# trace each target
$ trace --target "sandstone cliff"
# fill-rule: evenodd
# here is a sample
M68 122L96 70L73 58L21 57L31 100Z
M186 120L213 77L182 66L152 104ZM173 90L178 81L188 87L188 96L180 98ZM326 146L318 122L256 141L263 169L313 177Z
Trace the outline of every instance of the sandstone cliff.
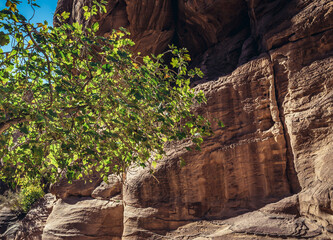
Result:
M108 186L97 180L88 186L79 181L71 186L60 184L51 191L59 197L47 219L41 227L43 233L34 239L236 239L267 239L288 238L333 239L333 3L329 0L131 0L109 0L108 13L96 19L101 25L100 34L106 34L114 28L125 26L137 44L134 50L146 53L162 52L171 43L188 48L194 57L193 65L198 66L205 72L205 79L194 81L193 85L205 91L208 103L196 110L212 120L214 135L207 138L200 152L185 152L186 143L170 146L166 157L159 163L154 177L145 170L135 168L129 173L120 193L119 182L113 179ZM90 0L59 0L57 12L66 11L71 12L71 21L83 22L81 6ZM220 119L226 124L224 128L219 127L214 119ZM179 162L180 156L187 162L186 166L180 167Z

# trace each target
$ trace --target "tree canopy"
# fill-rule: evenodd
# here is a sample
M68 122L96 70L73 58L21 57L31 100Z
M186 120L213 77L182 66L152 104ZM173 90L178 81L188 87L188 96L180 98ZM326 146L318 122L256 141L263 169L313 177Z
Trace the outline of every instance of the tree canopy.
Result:
M25 179L45 178L51 182L65 174L70 181L97 170L105 179L109 173L123 173L131 164L146 166L149 159L153 156L153 164L163 156L165 142L190 139L199 147L203 140L202 137L209 133L209 123L202 117L192 111L193 105L205 102L204 93L190 88L190 79L197 75L203 75L198 69L188 69L189 55L185 49L178 49L172 45L166 53L155 56L141 56L130 51L134 43L127 37L129 33L125 29L115 30L108 36L95 35L99 28L98 23L93 23L88 27L84 27L78 23L69 24L64 22L70 15L65 12L57 16L63 23L56 27L50 26L46 23L31 24L17 9L18 0L7 0L7 8L0 11L0 46L11 44L11 50L6 52L0 47L0 139L1 179L20 184ZM105 3L94 2L93 7L83 7L87 20L101 11L105 11ZM169 64L165 62L165 54L171 55ZM33 0L28 2L33 6L38 6Z

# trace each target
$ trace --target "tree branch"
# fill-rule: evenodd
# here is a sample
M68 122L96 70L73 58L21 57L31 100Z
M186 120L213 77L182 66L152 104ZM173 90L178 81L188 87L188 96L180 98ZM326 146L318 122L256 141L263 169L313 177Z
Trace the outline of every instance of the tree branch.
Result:
M0 134L1 134L7 130L9 128L14 125L25 122L33 121L33 119L30 119L26 118L30 115L27 115L23 117L12 118L14 119L9 119L3 122L0 122ZM72 113L81 109L85 108L88 105L83 105L81 106L65 108L61 109L64 113Z
M18 117L20 118L16 118L8 120L4 122L0 123L0 134L1 134L13 125L29 121L31 120L29 120L24 117Z
M33 36L31 32L28 27L28 25L27 23L23 23L24 27L28 34L30 38L36 47L45 57L47 62L48 68L48 80L50 92L50 102L49 107L51 107L53 103L53 92L51 80L51 62L47 54L40 46L36 41ZM38 34L37 32L36 34Z

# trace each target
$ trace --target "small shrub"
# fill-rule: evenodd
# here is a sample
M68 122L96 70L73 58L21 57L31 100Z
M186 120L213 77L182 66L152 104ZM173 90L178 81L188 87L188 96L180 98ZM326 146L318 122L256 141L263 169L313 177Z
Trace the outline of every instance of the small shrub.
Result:
M44 192L42 188L38 185L30 185L21 189L19 196L19 208L25 213L27 213L30 209L34 203L44 196Z
M44 192L40 185L31 185L33 184L22 187L19 191L14 191L10 190L6 191L4 195L0 195L0 208L5 207L7 207L16 212L20 214L21 213L27 213L30 209L34 203L44 196Z

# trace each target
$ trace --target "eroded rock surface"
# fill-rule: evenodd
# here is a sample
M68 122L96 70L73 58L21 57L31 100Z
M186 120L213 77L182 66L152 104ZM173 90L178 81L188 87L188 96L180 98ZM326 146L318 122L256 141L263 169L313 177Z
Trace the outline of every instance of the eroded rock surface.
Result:
M0 212L0 235L1 239L8 240L38 240L42 239L42 233L46 223L46 221L51 212L56 200L55 196L51 194L46 194L45 196L34 204L31 209L26 215L23 219L16 213L7 208L1 209Z
M206 139L201 151L186 152L183 145L178 149L172 148L164 163L160 165L154 174L158 182L148 173L144 174L140 171L128 177L128 182L124 189L125 213L125 219L127 223L139 221L139 228L149 229L162 234L179 226L197 219L218 219L236 216L242 213L260 208L268 203L276 201L290 194L290 187L286 174L287 163L286 154L286 144L281 123L277 109L274 88L273 70L268 56L264 56L240 67L230 75L218 81L199 85L207 94L207 106L199 110L203 114L208 116L212 121L215 134L211 137ZM131 224L125 225L124 236L131 235L133 231L137 231ZM186 160L186 166L181 168L179 164L179 156ZM215 119L221 119L226 127L220 128Z
M111 197L119 191L118 185L104 185L97 182L88 189L64 188L65 195L57 194L64 199L58 201L48 219L43 235L43 239L111 239L115 238L130 239L273 239L284 238L333 239L333 47L333 2L328 0L243 0L217 0L213 1L201 0L109 0L106 14L95 19L101 26L99 34L109 34L112 28L127 27L137 44L134 50L146 53L163 52L170 43L187 47L195 58L192 64L200 67L206 74L204 79L194 82L197 88L205 91L209 102L196 110L210 119L215 134L207 138L200 152L188 152L184 150L188 143L179 143L169 146L166 157L160 162L153 177L148 171L140 169L130 171L123 189L124 206ZM89 0L59 0L57 13L65 10L71 13L71 21L83 22L82 7ZM187 162L186 166L180 167L179 162L180 156ZM222 120L225 128L219 127L216 120Z
M251 36L244 41L239 57L238 66L232 73L213 82L203 83L196 86L207 93L208 104L198 111L207 115L213 122L215 118L222 120L227 127L220 129L213 125L215 136L206 140L202 152L194 153L186 153L176 149L156 171L157 183L151 176L142 174L133 175L133 181L129 180L129 186L124 189L125 213L124 239L143 239L149 236L157 238L162 236L172 229L198 219L225 218L258 208L267 201L274 202L279 197L300 191L294 208L299 210L299 214L295 213L277 220L276 216L266 215L259 211L235 219L234 232L276 237L331 239L332 218L332 155L333 117L332 113L333 95L332 38L333 18L332 3L328 1L248 1L248 13L251 24ZM202 68L211 73L210 68L224 65L219 58L223 52L225 60L231 54L222 48L236 44L229 35L226 42L219 42L204 53L200 63ZM187 163L187 167L181 168L177 165L179 157L183 157ZM255 53L262 53L254 60L247 60ZM263 221L252 221L261 217ZM240 223L252 223L248 225Z
M5 236L5 234L4 233L14 225L15 225L15 222L18 221L18 217L16 213L11 210L10 208L6 207L5 207L0 210L0 235L3 239Z
M91 195L95 189L97 187L101 184L102 180L100 176L96 175L91 175L93 176L90 176L85 179L81 179L75 180L71 183L69 183L67 179L63 178L54 184L53 183L50 187L50 192L56 196L64 199L70 196L81 196L79 197L87 196L91 196Z
M90 239L111 240L121 239L123 224L122 219L123 207L121 198L115 197L109 200L100 200L87 197L67 197L69 198L57 200L52 212L48 218L41 238L45 240L75 239L86 240Z
M111 175L109 176L108 177L108 181L106 182L101 182L99 186L95 188L91 195L93 198L100 199L109 199L119 194L121 194L122 187L121 178L115 175Z

